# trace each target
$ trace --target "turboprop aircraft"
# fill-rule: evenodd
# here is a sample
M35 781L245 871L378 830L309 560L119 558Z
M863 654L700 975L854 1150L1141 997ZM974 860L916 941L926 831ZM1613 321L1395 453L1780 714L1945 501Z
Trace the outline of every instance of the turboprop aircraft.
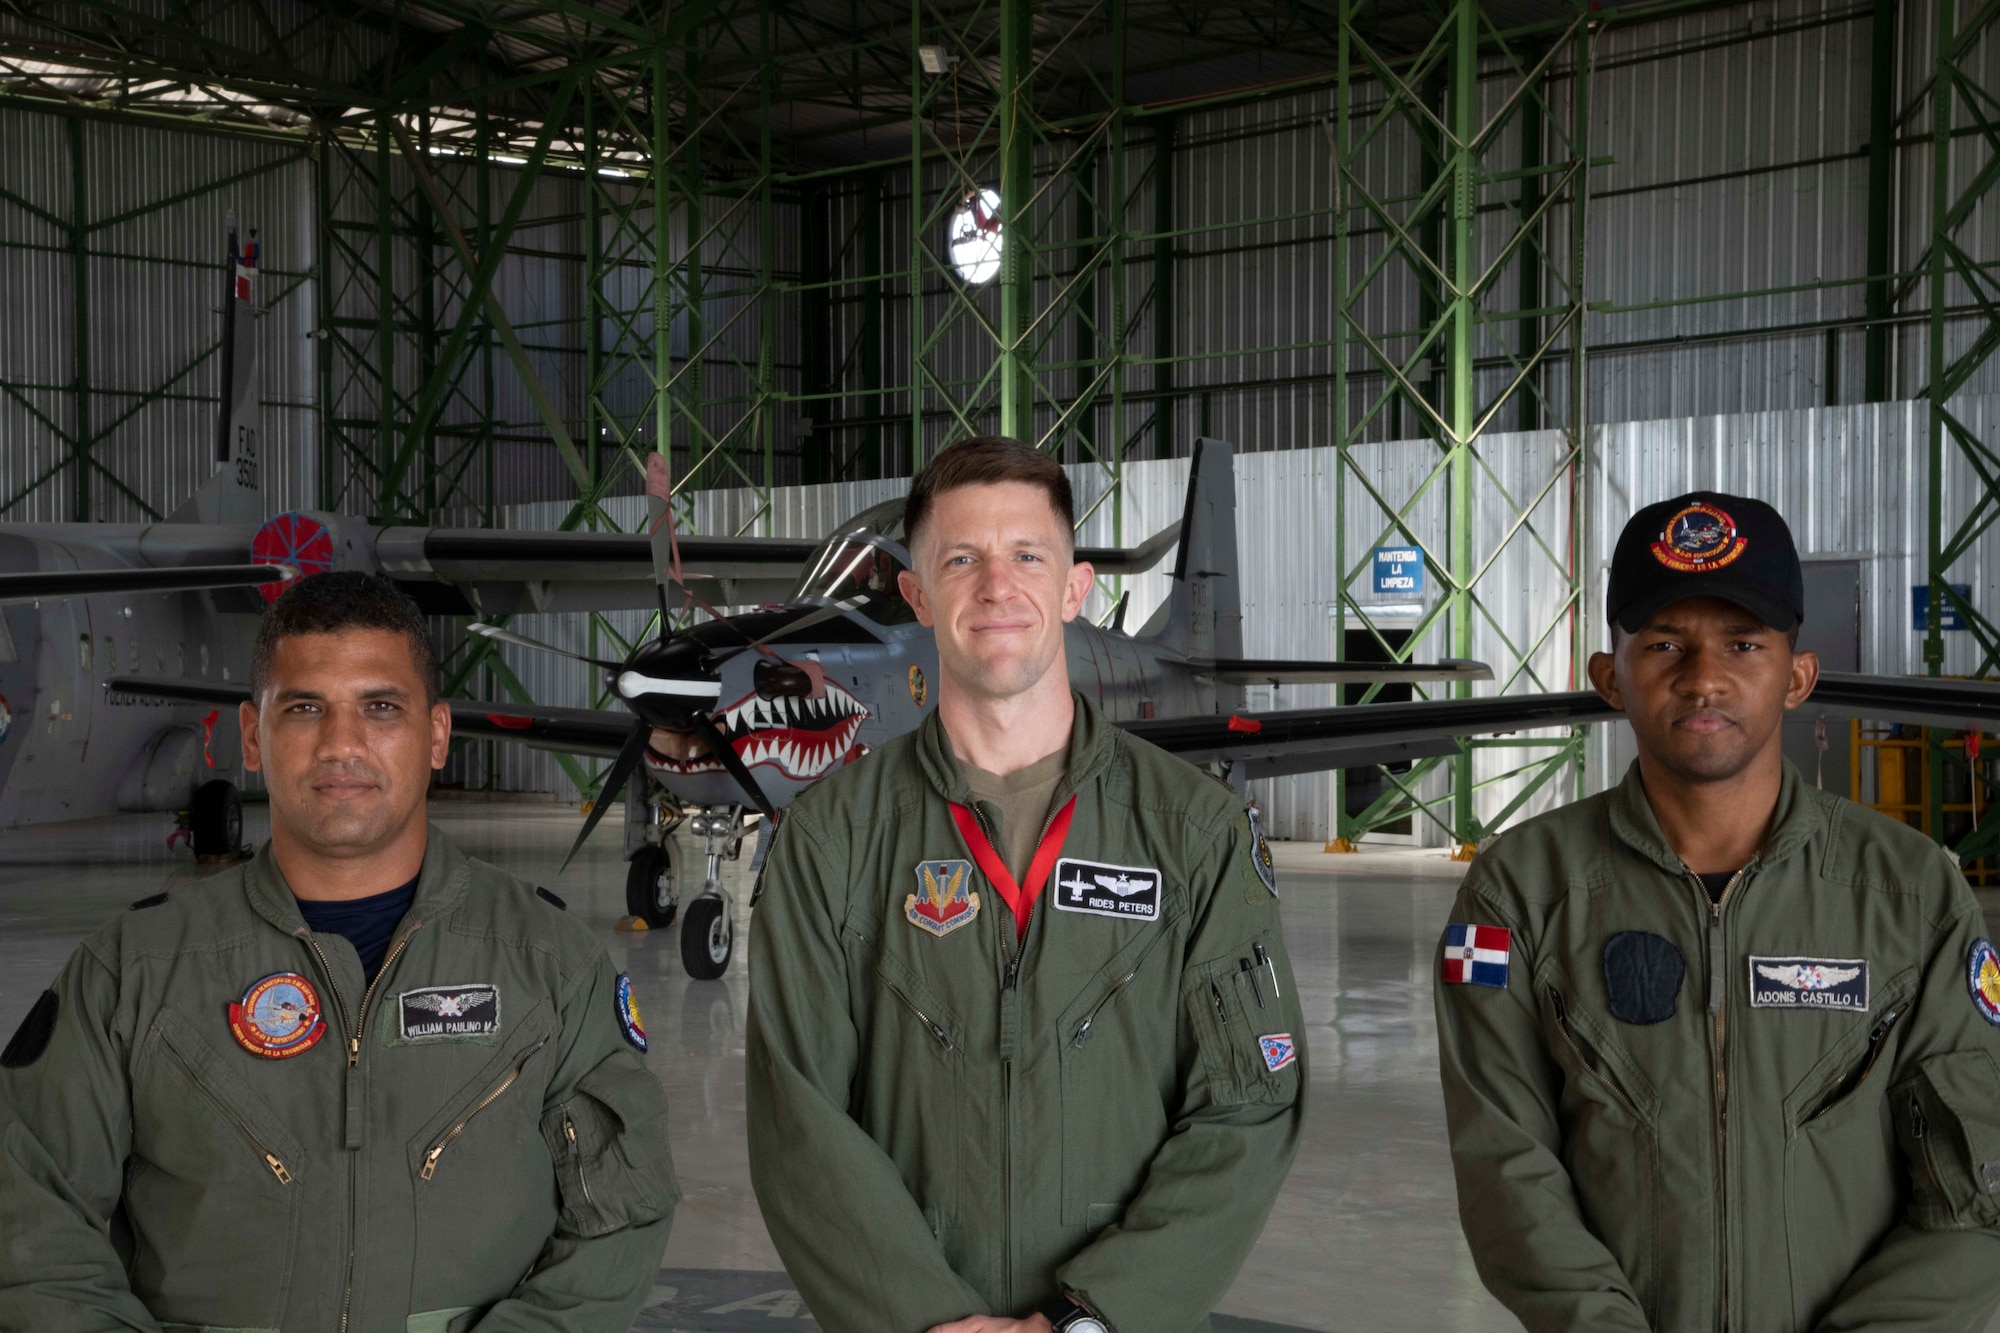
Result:
M734 914L720 880L720 863L738 856L753 826L760 836L754 870L779 811L811 783L916 725L935 703L936 642L902 599L895 575L908 565L898 501L859 513L823 541L782 609L718 616L643 644L623 661L579 659L599 668L624 707L605 711L452 701L456 732L614 760L577 841L578 848L624 789L627 909L656 927L680 922L682 962L692 977L720 977L733 951ZM1168 598L1136 634L1075 620L1065 631L1070 678L1114 723L1235 783L1284 774L1397 762L1457 752L1460 738L1604 720L1617 715L1594 694L1585 692L1245 713L1243 691L1247 684L1430 682L1491 679L1480 663L1396 664L1272 661L1242 658L1232 449L1226 442L1203 439L1195 450ZM1831 712L1961 727L2000 723L2000 686L1825 675L1814 705ZM218 704L248 697L242 685L123 677L108 682L113 692ZM654 564L663 606L672 593L673 543L662 477L652 478ZM682 830L698 838L707 864L701 885L683 910ZM476 623L471 628L523 648L574 655L496 626Z

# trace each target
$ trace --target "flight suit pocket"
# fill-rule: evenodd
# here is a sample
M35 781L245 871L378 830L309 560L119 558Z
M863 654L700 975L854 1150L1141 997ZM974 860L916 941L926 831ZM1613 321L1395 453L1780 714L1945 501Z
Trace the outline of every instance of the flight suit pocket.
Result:
M885 951L873 957L874 994L865 1039L869 1048L865 1061L877 1067L896 1067L902 1076L870 1085L855 1108L855 1120L891 1154L910 1194L925 1208L936 1211L941 1228L954 1229L960 1220L958 1211L962 1140L968 1113L964 1089L963 1032L957 1015L899 959Z
M279 1324L285 1311L301 1219L299 1175L303 1173L304 1151L279 1117L235 1068L178 1013L167 1009L151 1029L134 1089L134 1139L127 1181L128 1215L148 1219L131 1260L131 1285L147 1306L166 1319L198 1325L263 1327Z
M1299 1056L1303 1035L1286 1015L1294 1012L1290 1005L1280 1005L1265 983L1266 969L1246 970L1242 965L1268 937L1260 935L1237 953L1191 967L1184 1000L1197 1036L1214 1101L1227 1106L1254 1102L1281 1106L1297 1098L1299 1087Z
M543 1116L542 1133L555 1162L561 1204L560 1229L585 1239L669 1217L680 1197L671 1158L665 1098L657 1080L639 1062L622 1058L622 1053L607 1059L580 1079L573 1094Z
M1943 1230L2000 1226L2000 1071L1989 1054L1977 1050L1941 1053L1921 1060L1917 1071L1890 1092L1898 1141L1910 1166L1912 1178L1911 1220L1920 1227Z
M1152 1018L1171 1002L1174 983L1153 960L1172 953L1161 945L1173 935L1148 927L1100 966L1055 1024L1061 1087L1062 1225L1096 1231L1118 1216L1143 1183L1153 1155L1169 1131L1167 1103L1156 1090L1174 1083L1178 1059L1172 1029Z

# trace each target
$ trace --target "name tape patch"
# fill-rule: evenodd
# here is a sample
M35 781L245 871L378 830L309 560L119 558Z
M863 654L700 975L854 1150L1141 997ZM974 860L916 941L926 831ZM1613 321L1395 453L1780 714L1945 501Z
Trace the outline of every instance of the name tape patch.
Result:
M1511 930L1505 927L1451 923L1447 927L1442 960L1442 976L1445 983L1477 985L1504 989L1508 986L1511 952Z
M1751 1007L1758 1007L1867 1012L1870 988L1868 962L1863 959L1829 959L1791 956L1781 957L1752 956L1749 960Z
M399 995L400 1035L406 1040L492 1035L499 1028L499 1007L497 987L484 983L464 983L458 985L430 987L404 992Z
M1289 1032L1258 1036L1259 1045L1268 1070L1275 1073L1294 1063L1297 1057L1296 1046Z
M1059 910L1154 922L1160 917L1162 877L1158 868L1119 866L1063 857L1057 861L1053 874L1056 892L1055 905Z

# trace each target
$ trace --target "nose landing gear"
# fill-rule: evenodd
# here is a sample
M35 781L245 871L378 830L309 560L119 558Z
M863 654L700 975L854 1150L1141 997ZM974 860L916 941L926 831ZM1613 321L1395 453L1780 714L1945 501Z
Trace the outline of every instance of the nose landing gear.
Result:
M716 980L725 973L734 950L734 901L720 883L721 861L739 859L747 820L742 805L706 806L688 821L690 832L702 837L707 869L700 894L689 903L681 927L681 954L684 968L692 979Z

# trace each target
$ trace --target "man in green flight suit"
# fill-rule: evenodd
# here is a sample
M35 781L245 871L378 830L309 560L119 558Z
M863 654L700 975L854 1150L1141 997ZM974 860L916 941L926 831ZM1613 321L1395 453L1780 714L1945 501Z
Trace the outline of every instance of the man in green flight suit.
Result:
M557 897L466 856L424 818L428 783L449 752L450 708L436 699L436 662L417 606L384 579L331 572L297 584L263 614L242 721L244 763L267 779L273 836L250 862L188 887L141 899L84 941L0 1055L0 1328L48 1333L278 1333L624 1333L653 1284L678 1195L668 1149L664 1092L642 1059L645 1041L627 981Z
M1170 1333L1204 1328L1263 1225L1296 1147L1302 1108L1304 1032L1259 835L1240 801L1221 784L1109 724L1069 683L1063 635L1091 587L1091 567L1073 562L1071 487L1057 462L1018 441L988 436L944 449L914 482L904 523L914 567L900 587L939 645L938 706L917 729L804 793L787 812L766 870L753 933L747 1083L751 1175L772 1239L818 1322L836 1333Z
M1805 603L1799 561L1783 518L1757 500L1701 491L1639 510L1619 538L1608 583L1614 649L1591 658L1591 683L1630 722L1639 757L1618 788L1523 824L1481 852L1463 884L1439 955L1436 994L1442 1072L1462 1223L1483 1281L1535 1333L1563 1330L1976 1330L2000 1299L2000 962L1957 864L1916 830L1810 786L1781 756L1781 718L1811 695L1819 662L1794 649Z

